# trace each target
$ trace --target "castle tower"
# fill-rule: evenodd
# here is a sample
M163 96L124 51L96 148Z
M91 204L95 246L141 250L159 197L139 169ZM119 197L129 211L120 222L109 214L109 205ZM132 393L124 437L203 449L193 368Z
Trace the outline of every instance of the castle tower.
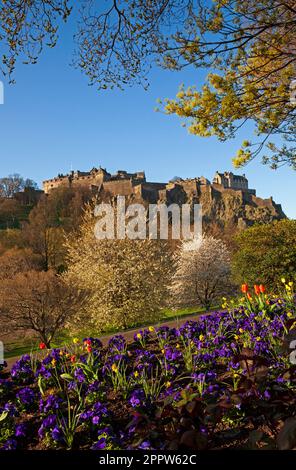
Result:
M214 176L213 181L214 184L218 184L223 186L225 188L248 191L248 180L245 175L246 174L240 175L235 175L231 172L225 172L222 174L217 171Z

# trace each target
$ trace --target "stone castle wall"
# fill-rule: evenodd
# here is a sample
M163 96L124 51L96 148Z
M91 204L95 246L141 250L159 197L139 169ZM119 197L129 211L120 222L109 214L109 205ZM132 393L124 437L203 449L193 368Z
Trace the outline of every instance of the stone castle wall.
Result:
M113 196L118 195L127 196L133 193L133 184L131 180L127 179L126 180L122 179L124 180L112 181L108 181L103 183L103 189L107 192Z
M204 177L200 177L185 179L177 178L167 183L146 182L145 172L128 173L122 170L118 171L115 175L112 175L102 168L98 169L94 168L88 172L72 172L67 175L61 175L55 178L43 182L43 189L46 194L60 187L73 188L79 187L92 189L94 192L102 189L113 197L118 195L129 196L134 195L152 203L162 200L172 201L176 200L180 202L184 199L184 194L188 198L198 198L203 194L207 193L210 199L221 193L232 195L241 199L242 203L253 204L259 207L275 207L276 205L272 199L261 199L256 196L256 190L248 188L248 181L246 177L227 172L222 173L216 172L212 183Z
M58 188L61 187L70 187L69 177L64 177L62 178L57 178L49 180L43 182L43 190L46 194L53 190Z
M113 196L118 195L128 195L135 194L150 197L154 199L164 195L158 191L176 192L181 187L187 194L196 195L200 194L202 187L211 186L211 183L204 177L193 178L184 180L180 178L166 183L160 183L146 182L145 172L128 173L122 170L118 171L115 175L112 175L102 168L97 169L95 168L88 172L72 172L67 175L61 175L53 179L44 181L43 186L44 192L47 193L60 187L83 187L98 190L102 188ZM248 179L244 176L235 175L230 172L221 173L216 172L212 185L221 191L233 190L238 191L243 191L247 194L257 195L255 191L248 188Z
M268 222L286 217L280 205L275 203L272 198L264 199L257 197L255 189L249 189L247 177L236 175L230 172L216 173L212 182L203 177L184 179L177 177L166 183L146 182L145 172L128 173L122 170L113 175L101 168L95 168L88 172L72 172L68 175L61 175L54 179L45 181L43 185L44 192L48 193L60 187L74 187L88 188L99 194L101 190L112 197L120 195L128 197L132 200L148 204L164 203L168 205L172 204L199 203L203 205L203 219L206 223L214 220L222 226L229 222L242 227L248 226L258 221Z
M60 175L57 177L43 182L43 189L46 194L60 187L70 188L81 187L92 189L98 188L99 189L104 185L106 190L115 194L116 191L122 191L125 196L128 192L132 192L132 187L135 185L146 181L145 174L144 172L139 172L131 174L121 170L114 175L112 175L102 168L94 168L89 172L72 172L67 175Z

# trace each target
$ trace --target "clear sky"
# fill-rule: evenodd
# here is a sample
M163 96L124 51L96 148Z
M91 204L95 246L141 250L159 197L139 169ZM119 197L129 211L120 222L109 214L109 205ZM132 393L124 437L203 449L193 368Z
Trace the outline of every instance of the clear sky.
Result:
M87 170L100 165L112 172L122 168L128 171L145 170L147 179L151 181L167 181L174 176L191 177L204 175L211 180L216 170L232 170L231 160L243 139L253 137L245 128L237 139L222 144L214 138L206 139L189 135L186 129L181 127L181 121L174 117L154 112L157 98L174 97L180 83L201 85L204 74L193 69L178 73L168 72L155 68L150 77L151 86L148 91L135 87L120 91L98 92L95 87L88 86L87 80L81 73L70 66L73 49L73 20L64 29L56 48L44 51L37 65L31 66L19 64L15 73L16 85L5 84L5 104L0 106L0 162L0 176L16 173L32 178L41 186L42 181L73 169ZM287 216L296 218L296 210L294 203L296 192L296 175L290 168L284 168L274 171L260 164L260 158L236 173L246 173L250 187L257 189L258 196L263 197L273 196L275 201L281 204Z

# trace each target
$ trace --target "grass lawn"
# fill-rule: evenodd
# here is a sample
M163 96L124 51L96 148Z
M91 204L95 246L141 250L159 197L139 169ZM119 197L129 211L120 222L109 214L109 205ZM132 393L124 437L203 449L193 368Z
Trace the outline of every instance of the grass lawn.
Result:
M15 357L38 350L39 340L33 339L33 338L24 342L20 340L11 343L5 344L5 357L8 358ZM205 308L199 307L188 307L190 308L174 309L166 309L162 310L162 316L158 323L168 320L172 320L195 314L201 314L205 312ZM103 331L95 331L91 332L87 331L82 331L76 336L81 337L89 336L98 337L119 332L121 329L107 328ZM71 340L72 335L70 335L68 331L64 331L57 335L55 341L52 342L52 347L59 347L67 343ZM130 329L144 327L150 325L150 323L133 324ZM212 308L215 309L219 307L217 306Z
M205 308L201 307L187 307L189 308L177 309L179 310L165 309L163 311L163 316L162 320L170 319L172 320L176 318L193 314L200 314L205 312Z

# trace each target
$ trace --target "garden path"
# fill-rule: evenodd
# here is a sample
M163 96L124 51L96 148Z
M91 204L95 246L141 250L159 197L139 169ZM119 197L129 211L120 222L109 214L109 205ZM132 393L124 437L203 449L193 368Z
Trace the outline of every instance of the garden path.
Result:
M176 319L163 321L153 326L168 326L171 328L178 328L182 324L189 320L199 320L200 317L204 315L208 315L213 312L211 311L196 314L198 313L193 313L187 316L187 315ZM137 327L139 328L130 329L123 332L118 332L106 335L99 337L103 345L106 345L112 336L116 334L120 334L124 336L127 341L133 341L135 333L139 331L141 327ZM10 369L15 362L20 358L18 357L13 357L6 359L7 365L7 369ZM146 328L147 327L143 327L141 328Z

